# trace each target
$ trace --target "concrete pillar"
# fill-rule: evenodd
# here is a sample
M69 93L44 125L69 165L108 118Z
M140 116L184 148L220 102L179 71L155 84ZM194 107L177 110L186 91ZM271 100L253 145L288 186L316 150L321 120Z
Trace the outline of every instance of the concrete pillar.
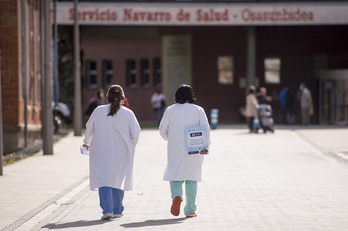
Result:
M74 0L75 17L74 18L74 67L75 71L74 84L74 135L77 136L81 136L82 134L82 115L81 96L81 87L80 68L81 64L80 63L80 54L79 33L78 16L77 11L78 13L78 0Z
M250 26L248 27L247 28L247 49L247 58L246 62L247 62L246 68L247 68L246 72L247 78L247 84L246 88L251 85L255 85L256 81L256 30L254 26Z
M53 155L53 116L52 107L51 102L52 104L51 77L51 64L52 66L51 59L51 41L50 30L51 26L50 19L50 1L43 1L44 3L42 10L44 10L44 16L45 20L44 31L45 36L44 37L45 54L44 59L45 74L44 79L44 92L43 119L43 155Z

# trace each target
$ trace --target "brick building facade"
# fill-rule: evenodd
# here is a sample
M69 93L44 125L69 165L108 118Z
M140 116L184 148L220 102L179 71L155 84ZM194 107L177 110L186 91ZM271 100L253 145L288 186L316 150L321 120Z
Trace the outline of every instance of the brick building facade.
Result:
M192 85L197 94L198 104L204 107L208 116L211 109L219 109L219 121L225 123L238 123L242 121L241 111L245 104L245 90L250 81L258 87L265 87L272 98L272 106L276 124L282 123L282 110L278 97L283 87L290 87L296 96L300 82L306 82L312 93L314 104L314 114L311 122L321 124L348 123L348 40L347 19L348 1L339 1L328 4L324 1L279 1L272 3L268 1L218 2L189 1L185 3L174 1L166 2L108 1L101 3L86 0L79 3L81 50L83 54L82 66L83 110L87 109L89 100L99 88L107 89L108 85L115 83L121 84L124 88L128 99L139 120L143 122L155 122L155 113L151 110L150 98L155 89L160 86L167 97L168 105L172 103L173 93L180 83L187 83ZM68 27L72 24L72 4L67 1L62 1L58 8L58 24ZM229 62L228 79L219 79L225 71L218 68L220 60ZM296 123L301 124L300 105L296 100ZM249 43L250 39L254 41L253 47ZM158 82L158 72L161 78Z
M150 103L150 98L155 89L161 87L168 100L168 105L172 103L173 93L180 83L187 83L192 85L197 94L198 104L204 107L208 116L211 109L215 108L219 109L219 121L226 123L241 123L240 109L245 105L245 89L250 82L260 87L266 87L273 100L271 104L276 123L281 123L281 109L278 96L283 87L290 87L295 93L300 82L306 82L313 95L315 112L311 123L348 123L348 29L348 1L301 1L279 1L272 3L268 1L217 2L191 1L186 3L174 1L163 2L149 1L100 1L82 0L79 3L80 44L82 59L81 79L82 83L82 108L83 112L87 109L89 100L99 88L107 89L110 84L118 83L123 86L131 106L141 123L150 122L155 124L156 118ZM22 1L0 0L0 42L2 54L1 66L4 143L4 152L8 153L23 147L26 140L33 141L40 138L41 124L41 90L42 82L41 51L40 0ZM59 27L72 27L73 1L58 1L57 14ZM296 123L300 122L299 102L296 103ZM250 40L254 41L253 47L249 45Z
M12 152L24 147L26 138L28 141L28 147L32 144L34 140L41 138L40 132L41 130L41 97L40 54L41 50L40 45L40 0L26 1L0 0L0 40L2 56L1 61L1 67L3 123L4 153ZM28 133L25 139L25 129Z
M98 88L108 89L105 80L105 68L103 64L107 59L112 65L112 77L111 82L121 84L124 88L132 108L141 122L155 121L155 115L151 108L150 99L151 95L157 87L155 75L156 71L155 62L156 58L163 63L163 37L189 34L192 54L192 75L190 81L198 97L197 103L205 108L207 115L214 108L219 109L219 120L223 123L241 123L240 110L245 104L246 50L246 27L209 27L205 26L197 27L188 26L184 27L144 27L140 28L108 27L100 28L85 26L81 28L81 49L84 53L82 74L83 84L83 109L88 108L88 101L95 93ZM306 82L312 94L316 112L312 119L312 123L319 123L320 93L321 80L317 78L315 70L317 65L323 65L327 70L348 69L348 45L345 41L348 37L346 26L301 26L286 26L278 27L264 26L256 28L257 39L256 76L258 87L266 87L268 93L273 99L271 105L274 111L274 118L277 124L282 123L282 110L278 97L283 87L290 87L296 95L300 82ZM217 74L218 70L217 65L218 57L227 55L233 57L234 63L233 71L234 79L232 84L222 84L218 82ZM264 60L271 57L277 57L281 59L280 83L268 83L265 79L265 69ZM133 85L129 84L129 71L126 63L130 60L134 60L136 76ZM91 86L88 81L91 62L95 63L95 85ZM301 122L299 101L296 105L296 124ZM142 77L145 71L149 74L149 80L147 84L142 84ZM148 67L144 69L142 65L143 60L148 60ZM173 103L173 98L169 97L168 104ZM319 61L323 53L325 61Z

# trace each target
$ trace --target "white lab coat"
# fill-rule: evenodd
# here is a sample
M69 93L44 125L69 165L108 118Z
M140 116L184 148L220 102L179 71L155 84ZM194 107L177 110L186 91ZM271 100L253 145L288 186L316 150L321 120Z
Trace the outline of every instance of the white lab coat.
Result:
M97 107L93 112L86 125L87 126L84 143L90 147L89 151L90 173L90 188L94 190L103 186L107 186L127 191L132 189L133 179L133 166L135 149L135 145L137 144L140 132L140 127L134 113L123 105L114 116L106 116L109 112L110 104Z
M204 159L204 155L197 154L189 155L187 151L187 146L185 132L186 127L202 125L206 127L207 140L207 144L210 145L210 129L208 120L203 108L194 104L187 103L183 104L177 103L167 108L159 125L160 134L163 138L163 139L168 141L167 148L167 164L163 179L167 181L177 181L186 180L201 181L202 175L202 164Z

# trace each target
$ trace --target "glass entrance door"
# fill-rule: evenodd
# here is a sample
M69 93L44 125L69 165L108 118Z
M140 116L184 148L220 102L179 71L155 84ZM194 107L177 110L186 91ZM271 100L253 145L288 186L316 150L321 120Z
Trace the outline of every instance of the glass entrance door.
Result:
M322 100L321 105L321 123L324 124L332 124L334 120L334 112L333 108L335 96L334 98L334 88L335 88L333 80L324 80L322 81L321 82L321 96Z
M347 124L348 122L348 80L336 80L336 92L335 90L336 104L334 105L335 115L335 123L343 124Z
M320 124L348 124L348 71L346 76L337 75L337 73L333 72L326 72L325 76L321 76L320 81Z

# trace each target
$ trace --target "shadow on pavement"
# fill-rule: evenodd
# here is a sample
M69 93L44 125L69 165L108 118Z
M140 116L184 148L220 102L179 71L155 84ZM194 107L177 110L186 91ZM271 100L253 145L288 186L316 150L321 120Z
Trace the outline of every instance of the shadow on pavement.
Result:
M143 222L134 222L126 224L119 225L125 228L135 228L151 226L171 225L175 224L182 223L182 221L188 219L186 218L179 218L177 219L171 219L153 220L147 220Z
M81 221L77 221L71 222L58 224L54 223L50 223L42 227L42 228L57 229L62 229L74 227L84 227L98 225L108 222L112 222L112 220L95 220L91 221L79 220Z

